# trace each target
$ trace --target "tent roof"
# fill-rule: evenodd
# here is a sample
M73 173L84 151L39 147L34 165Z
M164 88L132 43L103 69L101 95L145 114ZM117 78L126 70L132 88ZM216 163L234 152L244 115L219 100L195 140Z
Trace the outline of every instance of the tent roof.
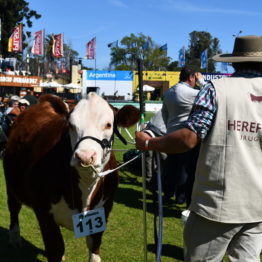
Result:
M156 89L154 87L147 85L143 85L143 91L147 92L148 91L153 91Z

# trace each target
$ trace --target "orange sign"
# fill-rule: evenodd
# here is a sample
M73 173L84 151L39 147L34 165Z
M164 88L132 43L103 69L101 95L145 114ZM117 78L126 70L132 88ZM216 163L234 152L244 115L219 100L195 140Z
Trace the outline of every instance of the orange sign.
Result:
M13 75L6 75L0 74L0 86L8 86L27 87L35 87L40 86L40 77L35 76L31 76Z

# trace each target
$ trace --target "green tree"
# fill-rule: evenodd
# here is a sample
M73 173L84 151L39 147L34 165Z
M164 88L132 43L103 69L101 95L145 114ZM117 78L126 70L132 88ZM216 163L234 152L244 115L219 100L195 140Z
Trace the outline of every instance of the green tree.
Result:
M181 69L182 68L178 67L178 61L174 61L170 63L167 68L168 71L180 71Z
M205 49L208 49L208 58L210 58L214 55L218 53L221 53L221 50L219 46L219 39L217 38L213 38L211 34L209 32L203 31L192 31L189 35L190 41L188 49L186 51L186 65L195 67L198 71L203 71L203 69L200 69L201 59L200 60L201 54ZM215 72L215 62L210 59L208 59L208 66L207 71L210 72Z
M38 19L42 16L34 10L30 10L28 1L20 0L0 0L0 14L2 29L2 37L1 42L0 51L3 57L7 57L11 55L7 52L8 46L8 40L12 33L15 26L19 23L23 23L23 27L31 28L33 23L32 22L32 18ZM23 42L24 40L23 46L26 48L27 44L25 40L31 36L31 32L23 29Z
M159 46L154 43L151 37L145 36L142 32L137 35L132 33L130 36L125 36L120 42L122 47L111 47L111 55L110 68L114 67L115 69L120 70L137 70L137 59L139 58L143 60L144 70L167 70L168 65L171 59L167 56L166 51L160 51ZM147 47L144 45L147 44Z

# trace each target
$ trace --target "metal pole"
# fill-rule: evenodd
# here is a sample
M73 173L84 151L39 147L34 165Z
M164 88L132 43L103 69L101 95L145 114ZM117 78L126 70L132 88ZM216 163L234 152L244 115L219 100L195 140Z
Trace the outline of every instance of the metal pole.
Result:
M97 77L96 72L97 68L96 70L96 56L94 60L95 66L95 82L94 86L96 87L96 81Z
M147 262L147 219L146 214L147 210L146 205L146 180L145 161L145 153L142 153L142 175L143 195L143 215L144 235L144 262ZM140 111L140 128L141 130L144 126L144 108L143 89L143 74L142 63L141 59L137 58L138 71L138 75L139 91Z
M139 91L139 95L140 111L140 124L144 124L144 107L143 90L143 74L142 63L141 59L137 59L138 69L138 77Z
M161 168L160 153L158 152L156 153L157 169L157 177L158 195L158 208L159 224L159 228L157 242L156 258L156 262L161 262L162 246L163 225L163 212L162 193L162 187L161 172Z

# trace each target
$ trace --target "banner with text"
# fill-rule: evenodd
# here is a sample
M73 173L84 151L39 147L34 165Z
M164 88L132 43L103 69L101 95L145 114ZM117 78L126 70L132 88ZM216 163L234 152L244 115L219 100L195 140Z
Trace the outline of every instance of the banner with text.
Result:
M8 52L22 52L22 24L19 24L19 25L15 27L11 36L9 39L8 44Z
M24 76L18 75L20 76L8 75L1 75L0 73L0 86L8 86L27 87L35 87L40 86L40 77L32 76Z
M204 77L205 81L210 81L215 79L219 79L225 77L229 77L232 75L228 73L224 74L225 73L202 73Z
M44 30L41 30L34 33L34 40L32 49L32 53L35 55L43 56L44 54Z
M133 79L133 72L131 71L102 71L88 70L87 73L87 79L90 80L102 80L117 81L115 80L122 81L132 81Z
M89 70L83 70L83 86L88 88L89 87L98 87L101 95L109 96L113 96L124 97L123 99L131 99L132 95L133 76L133 72L131 71L121 71Z
M95 59L95 53L96 43L96 39L95 37L87 43L86 48L86 59L90 60Z
M53 56L57 58L59 58L63 57L63 34L56 34L58 35L53 35Z

